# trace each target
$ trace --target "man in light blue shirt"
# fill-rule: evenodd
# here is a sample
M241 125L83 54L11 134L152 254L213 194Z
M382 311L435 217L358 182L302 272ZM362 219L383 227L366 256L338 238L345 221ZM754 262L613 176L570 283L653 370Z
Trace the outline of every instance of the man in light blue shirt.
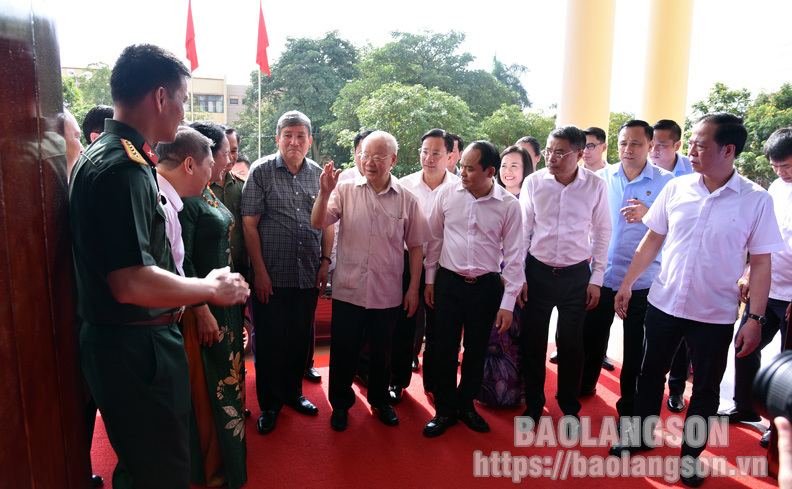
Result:
M693 172L689 159L685 156L678 153L682 143L681 138L682 133L681 128L674 120L662 119L654 124L653 147L649 155L651 162L655 165L671 172L675 178ZM667 407L673 412L682 412L686 407L683 395L685 388L686 382L690 375L691 365L687 348L684 343L680 347L673 360L668 380L669 392Z
M598 171L597 175L606 181L611 220L613 231L608 252L608 259L599 304L587 313L584 328L584 346L585 356L581 387L581 396L591 395L595 393L603 356L607 348L610 328L614 318L613 301L633 258L634 253L647 230L641 219L662 189L674 177L671 173L648 162L647 157L652 148L653 128L642 120L630 120L619 128L618 147L621 162ZM623 366L620 377L621 397L617 404L617 410L620 416L632 416L636 378L641 368L644 316L646 311L648 290L659 270L659 256L633 286L628 315L624 320L624 343Z

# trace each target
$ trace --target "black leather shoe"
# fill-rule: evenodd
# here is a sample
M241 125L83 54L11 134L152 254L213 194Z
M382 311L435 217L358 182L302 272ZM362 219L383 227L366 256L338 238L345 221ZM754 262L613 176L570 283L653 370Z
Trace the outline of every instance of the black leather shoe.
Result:
M348 410L334 410L331 415L330 422L331 428L335 431L345 431L348 427Z
M259 417L257 423L257 429L260 434L266 434L270 433L275 429L278 413L269 409L268 411L263 411Z
M643 451L651 450L651 447L644 445L640 445L636 446L623 444L622 441L611 446L608 451L609 455L614 456L621 457L625 452L628 455L632 455L638 452Z
M542 414L543 409L542 411L541 409L537 410L527 408L522 414L521 416L526 417L531 417L534 422L534 426L536 426L537 425Z
M469 428L474 431L482 433L488 432L490 428L487 422L473 408L459 412L459 419Z
M288 404L291 407L297 412L301 414L308 415L314 415L318 414L318 409L313 403L308 400L303 396L301 396Z
M389 389L390 403L392 405L396 405L400 403L403 399L403 395L404 389L398 385L394 385Z
M602 364L602 368L608 371L614 371L615 367L611 360L606 356L603 359Z
M363 387L368 388L368 375L359 373L358 372L355 376L354 381L357 382L363 386Z
M760 447L765 448L765 449L769 447L771 433L771 429L768 428L763 435L759 442Z
M549 360L549 362L553 364L557 364L558 362L558 358L557 360L558 355L558 351L556 348L551 354Z
M454 417L444 416L435 416L425 426L423 430L423 435L430 438L435 437L442 435L445 432L447 428L456 424L458 420Z
M728 416L730 425L731 424L742 422L757 422L761 421L761 417L757 413L750 411L740 411L735 407L725 411L719 411L717 416Z
M398 418L396 412L390 404L385 404L378 407L372 407L373 414L377 415L382 423L388 426L398 426Z
M667 407L670 411L678 413L685 410L686 406L684 398L682 394L669 394L667 403Z
M304 379L314 383L321 383L321 375L314 367L310 367L305 369L304 375Z
M696 488L701 486L704 481L704 477L698 474L699 473L695 473L689 476L681 475L680 478L683 484L687 486Z
M420 370L420 365L419 361L417 357L414 357L411 366L411 370L414 372L416 372Z
M104 482L102 477L98 475L92 475L92 487L94 488L98 488L103 486Z

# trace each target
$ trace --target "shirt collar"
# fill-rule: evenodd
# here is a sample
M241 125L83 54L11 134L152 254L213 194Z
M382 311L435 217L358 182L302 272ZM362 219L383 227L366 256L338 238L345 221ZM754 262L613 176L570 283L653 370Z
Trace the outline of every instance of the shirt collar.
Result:
M489 192L477 200L486 200L492 198L503 201L504 195L498 191L503 189L503 191L509 193L505 189L501 187L497 182L493 180L493 184ZM472 196L472 193L465 189L461 180L455 183L454 190L458 192L466 192Z
M116 134L121 138L127 140L133 144L140 154L144 156L149 162L156 166L159 156L150 146L143 136L134 128L122 122L112 119L105 119L105 127L104 131Z
M632 182L645 178L653 180L655 173L654 165L647 159L646 164L637 178ZM627 179L626 174L624 171L622 163L620 161L617 172L622 178Z
M400 185L396 184L399 180L391 173L387 187L380 194L384 194L391 190L399 194L401 189ZM373 187L369 183L367 178L363 175L357 175L354 182L355 186L365 186L367 185L374 191Z
M180 197L170 182L164 177L157 172L157 179L161 194L169 201L177 212L181 211L183 208L183 203Z

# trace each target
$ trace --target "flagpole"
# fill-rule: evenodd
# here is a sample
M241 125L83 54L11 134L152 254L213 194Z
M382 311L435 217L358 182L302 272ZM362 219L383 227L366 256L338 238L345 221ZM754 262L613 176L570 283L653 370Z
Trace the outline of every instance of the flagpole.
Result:
M258 73L258 159L262 158L261 157L261 71L259 68Z

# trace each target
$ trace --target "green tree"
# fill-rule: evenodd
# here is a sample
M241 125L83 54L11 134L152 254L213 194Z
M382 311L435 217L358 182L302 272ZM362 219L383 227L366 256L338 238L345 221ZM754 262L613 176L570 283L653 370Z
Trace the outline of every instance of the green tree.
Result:
M523 86L520 77L529 71L528 68L520 64L514 64L507 66L495 56L493 59L493 69L492 73L495 78L506 86L510 90L519 95L519 104L521 108L528 108L532 106L526 90Z
M555 127L555 116L546 116L542 113L526 113L517 105L504 105L481 122L478 127L478 134L496 145L501 151L522 137L527 136L536 137L543 145L549 134Z
M482 70L471 70L467 68L474 58L470 53L459 53L459 47L465 38L464 34L453 31L446 33L434 33L426 31L420 34L392 32L393 41L381 47L368 47L363 50L358 65L360 77L343 88L332 108L336 120L331 127L336 134L345 129L357 132L363 126L355 112L364 99L369 97L382 86L395 82L407 86L418 85L439 90L461 98L468 106L472 116L478 121L489 115L504 104L519 104L521 96L496 79L493 74ZM441 124L431 124L427 127L436 127Z
M634 114L626 112L611 112L609 119L608 136L607 161L612 164L620 161L618 153L618 134L620 126L624 123L635 118Z
M466 103L461 99L435 88L428 89L420 85L408 86L397 82L382 87L363 100L355 113L363 126L387 131L395 137L400 146L398 161L392 173L398 177L417 171L420 167L418 155L420 148L420 137L428 128L437 127L451 128L463 137L470 134L473 123L472 115Z
M718 82L709 92L707 99L692 104L694 120L699 117L705 114L717 112L728 112L743 117L751 104L751 93L745 88L738 90L730 90L725 84Z
M312 158L318 161L337 157L343 150L330 143L336 134L326 128L335 119L330 109L342 88L357 76L357 50L350 42L338 37L338 32L333 30L320 39L300 38L288 38L284 52L271 68L272 77L263 77L261 87L262 101L268 108L262 115L262 143L262 147L274 148L274 135L277 118L283 113L293 109L304 113L311 119L313 133ZM255 70L251 75L251 85L244 94L246 108L240 116L245 121L238 130L245 140L242 150L249 154L257 154L258 86L258 75Z
M109 105L113 105L110 86L111 68L106 64L102 62L88 64L85 72L76 79L76 84L82 92L85 103L92 107L100 104Z

